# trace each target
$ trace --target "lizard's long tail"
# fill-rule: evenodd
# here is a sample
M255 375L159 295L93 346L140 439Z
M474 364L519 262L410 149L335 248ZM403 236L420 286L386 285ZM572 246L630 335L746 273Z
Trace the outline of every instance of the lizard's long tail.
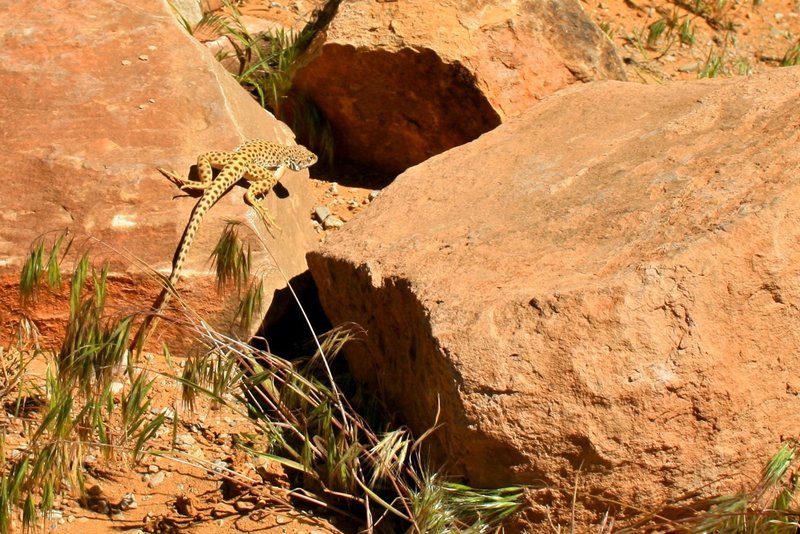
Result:
M131 354L138 353L142 351L147 340L155 329L158 324L162 312L165 308L174 290L174 288L171 282L167 282L167 286L163 288L153 305L150 311L141 324L129 346L129 350Z
M179 277L180 272L185 262L190 247L198 230L201 221L204 215L222 195L226 189L222 180L207 191L194 207L177 252L173 260L173 268L165 286L159 294L151 308L150 312L141 324L129 346L130 354L137 354L142 351L147 340L157 325L163 312L175 290Z

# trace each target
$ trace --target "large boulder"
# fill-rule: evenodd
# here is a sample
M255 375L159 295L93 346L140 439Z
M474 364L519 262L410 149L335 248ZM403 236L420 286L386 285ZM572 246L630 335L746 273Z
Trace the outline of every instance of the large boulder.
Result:
M294 86L318 105L334 126L337 157L395 174L438 153L471 140L531 106L541 98L574 82L598 79L625 79L623 68L611 42L588 18L577 0L526 0L521 2L450 0L404 0L397 2L353 1L343 2L327 33L320 55L297 73Z
M125 310L147 309L159 285L133 258L168 273L174 251L197 199L184 195L156 170L163 166L185 175L200 153L215 150L231 150L247 138L265 138L284 144L293 143L292 132L260 107L219 65L213 56L183 30L165 1L147 0L136 2L46 0L32 4L8 4L0 21L0 35L5 36L0 63L0 121L3 144L0 161L6 177L0 182L0 259L0 321L3 340L11 334L20 315L15 288L16 276L32 242L47 232L70 229L80 242L89 235L107 245L92 244L97 258L109 258L112 263L112 294L129 296ZM267 245L274 250L288 277L306 270L304 254L316 241L308 218L312 204L305 173L287 172L277 195L271 193L264 201L282 229L274 239L260 228ZM247 219L251 210L242 203L244 189L236 187L211 210L202 224L179 287L199 312L214 311L224 305L213 293L214 281L208 274L208 257L226 219ZM254 271L263 277L268 301L274 287L286 285L262 247L255 245ZM46 335L65 319L66 309L59 305L34 317ZM233 303L225 303L227 317Z
M578 517L590 522L617 503L653 511L661 501L699 489L701 494L729 490L754 477L783 438L795 436L800 425L800 266L800 107L800 67L754 77L652 86L607 81L575 86L553 95L519 117L468 144L449 151L403 173L369 209L307 258L325 309L335 324L352 320L366 329L366 339L346 347L353 373L385 398L419 434L433 425L439 407L441 428L429 439L435 457L476 486L547 483L554 508L569 513L572 486L579 480ZM527 520L542 520L534 507Z

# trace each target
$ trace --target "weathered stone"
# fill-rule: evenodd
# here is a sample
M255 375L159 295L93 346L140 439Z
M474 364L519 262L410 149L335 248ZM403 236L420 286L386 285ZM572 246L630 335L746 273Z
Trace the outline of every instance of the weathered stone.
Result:
M344 222L340 219L333 215L329 215L322 223L323 228L327 230L331 229L340 228L344 226Z
M800 424L800 399L793 386L800 363L800 184L800 69L794 67L755 77L657 86L601 82L566 89L480 139L423 163L398 177L369 208L308 257L323 305L334 324L353 321L369 332L365 339L345 347L353 373L383 395L419 434L430 427L440 406L440 428L428 439L435 453L453 471L479 487L545 483L555 490L554 508L569 515L572 486L579 479L578 519L591 522L617 502L652 511L659 503L696 489L705 494L734 489L754 478L783 438L794 436ZM602 494L602 501L585 498L586 493ZM531 523L544 517L530 512Z
M314 209L314 215L319 222L323 223L331 214L330 210L324 206L319 206Z
M0 161L7 178L0 182L0 338L9 340L20 315L16 290L17 274L34 239L68 227L81 244L88 235L106 245L90 240L95 259L110 258L112 266L109 294L126 299L109 301L128 310L147 310L159 286L154 277L134 261L138 259L167 274L174 251L197 199L185 195L156 170L164 166L184 176L201 152L234 149L243 139L262 138L291 144L293 134L254 101L200 44L182 30L166 3L154 0L134 2L44 0L33 5L8 3L0 22L4 42L0 62L0 127L3 148ZM208 256L227 219L250 219L252 210L243 204L243 188L236 187L205 216L179 288L193 308L219 326L227 326L236 302L220 299L214 291L215 282L208 274ZM305 173L287 172L275 193L270 193L264 201L282 229L274 239L260 226L262 237L279 252L282 270L291 277L305 269L304 252L314 244L314 233L306 217L312 205ZM46 300L33 316L46 341L56 336L68 313L63 301ZM256 244L254 270L264 277L265 288L286 285L268 257Z
M464 0L381 2L355 0L342 3L329 29L321 55L298 71L294 86L313 100L334 125L337 157L395 174L447 149L473 139L556 90L580 80L625 78L621 63L609 39L589 20L576 0L504 2L497 1L477 2Z
M160 471L148 477L147 483L150 488L154 488L163 483L166 477L166 471Z

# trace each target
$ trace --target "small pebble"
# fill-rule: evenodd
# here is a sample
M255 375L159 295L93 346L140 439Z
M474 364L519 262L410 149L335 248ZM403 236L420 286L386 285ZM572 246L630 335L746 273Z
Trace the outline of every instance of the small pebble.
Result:
M323 222L323 227L326 229L341 228L345 223L335 216L329 215Z
M159 472L160 470L159 466L158 466L154 464L150 464L148 467L148 472L154 474Z
M684 73L693 72L699 69L699 63L688 63L690 64L685 64L678 67L677 70Z
M213 468L212 469L213 471L219 473L223 473L227 471L228 467L228 463L223 460L219 459L221 460L217 460L212 463Z
M138 508L138 504L133 493L126 493L122 498L119 504L119 508L122 510L129 510Z
M163 482L166 477L166 472L161 471L149 477L148 485L150 488L154 488Z
M372 201L376 199L380 194L380 191L378 190L374 190L370 192L368 197L370 201Z
M148 61L149 60L149 56L145 54L143 54L138 56L138 59L144 62Z
M123 66L127 66L131 64L132 62L130 60L124 59L126 60L122 60L121 63Z
M337 195L339 192L338 183L334 182L332 182L330 186L329 192L334 195Z
M319 206L314 209L314 215L317 220L322 223L331 215L330 211L327 207L323 206Z
M176 435L176 445L183 445L185 446L194 445L196 442L195 438L190 434L185 433Z
M47 512L47 519L52 522L59 522L63 521L63 510L52 509Z

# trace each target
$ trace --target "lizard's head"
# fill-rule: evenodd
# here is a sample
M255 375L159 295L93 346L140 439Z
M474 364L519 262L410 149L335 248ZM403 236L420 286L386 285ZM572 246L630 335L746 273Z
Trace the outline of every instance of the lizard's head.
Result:
M317 162L317 156L309 150L300 145L289 147L289 152L286 163L287 166L294 171L299 171L311 166Z

